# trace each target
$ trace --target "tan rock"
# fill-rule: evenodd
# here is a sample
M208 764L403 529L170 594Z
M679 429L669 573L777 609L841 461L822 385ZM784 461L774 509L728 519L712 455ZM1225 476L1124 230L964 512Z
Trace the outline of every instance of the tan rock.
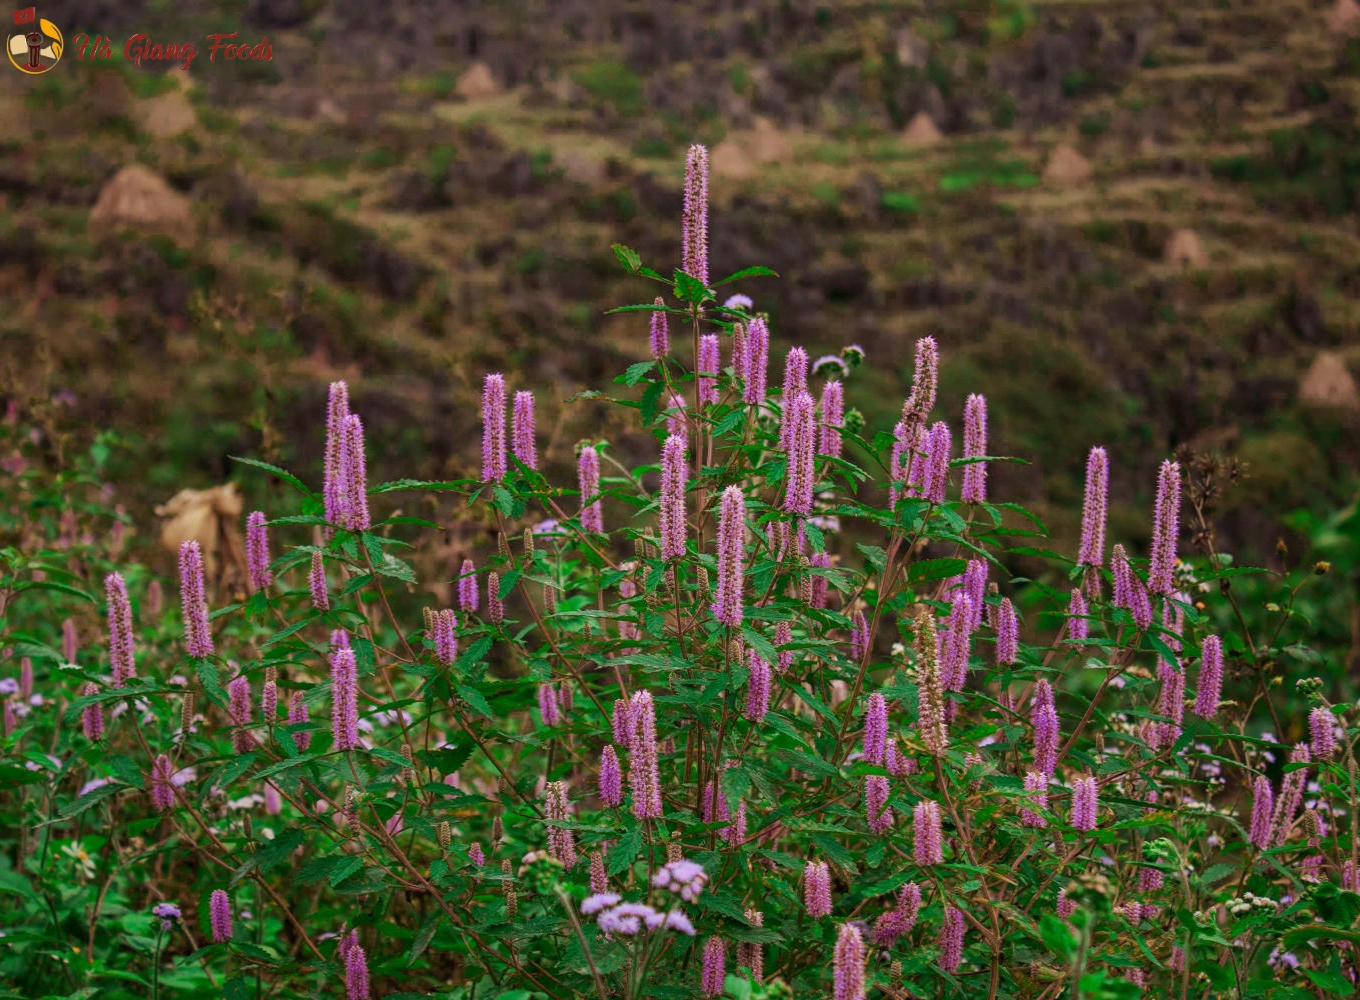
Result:
M754 162L761 164L787 161L791 159L793 153L791 141L770 119L758 116L754 120L754 126L745 143L746 151Z
M943 141L943 136L929 115L924 111L920 111L914 116L901 136L902 142L909 148L924 148L933 146Z
M1327 13L1325 20L1328 29L1332 34L1350 36L1360 34L1360 5L1354 0L1337 0Z
M460 75L455 84L455 91L458 95L470 100L482 99L496 96L502 93L502 88L487 65L482 62L476 62Z
M554 153L553 164L561 168L565 176L574 182L588 186L592 186L602 183L606 176L606 165L602 160L582 150L569 148Z
M732 179L744 179L756 175L756 166L740 141L734 138L726 138L716 145L710 155L710 167L715 176Z
M132 164L122 169L105 184L89 214L87 226L92 236L128 227L144 233L163 234L184 242L191 238L194 228L191 201L142 164Z
M1061 144L1053 150L1044 169L1043 176L1045 181L1056 186L1069 186L1083 184L1090 180L1093 174L1092 164L1074 148L1066 144Z
M322 96L316 102L313 109L313 113L316 119L329 125L344 125L349 120L346 113L337 102L328 96Z
M1209 263L1209 258L1198 236L1190 229L1179 229L1174 232L1165 244L1164 253L1164 260L1169 265L1199 269L1207 267Z
M136 108L137 120L141 131L158 138L174 137L187 131L197 124L196 111L182 90L176 89L139 103Z
M243 500L235 484L229 483L205 490L183 489L166 503L155 508L157 516L167 519L161 530L161 542L166 549L177 554L184 541L197 541L203 556L205 575L216 586L241 582L245 573L245 558L243 541L236 523L243 509Z
M1319 353L1300 382L1299 395L1301 403L1322 408L1342 409L1352 411L1360 410L1360 387L1340 354L1328 350Z

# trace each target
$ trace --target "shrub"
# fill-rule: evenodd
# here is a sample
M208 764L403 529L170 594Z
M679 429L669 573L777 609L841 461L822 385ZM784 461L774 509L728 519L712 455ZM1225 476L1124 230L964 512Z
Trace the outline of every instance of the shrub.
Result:
M597 438L579 442L577 482L554 483L541 470L531 394L500 372L485 376L482 469L454 481L366 483L363 422L340 381L330 387L322 488L268 463L240 459L296 494L296 506L247 516L240 596L210 591L212 552L182 545L178 603L150 571L126 561L98 471L109 447L51 476L41 463L61 440L24 430L12 408L4 442L0 607L13 675L4 681L3 889L11 905L0 975L20 996L280 996L499 997L968 997L1303 996L1355 988L1354 736L1350 706L1328 704L1317 681L1292 678L1307 718L1277 717L1281 648L1304 648L1291 610L1306 578L1284 579L1266 629L1251 629L1233 585L1245 573L1214 546L1210 518L1224 469L1161 463L1148 559L1104 534L1111 455L1090 450L1081 545L1075 557L1045 550L1037 518L988 494L985 398L966 399L962 448L936 412L937 344L916 342L914 387L893 430L868 430L852 402L861 349L815 359L792 348L779 387L769 386L769 325L748 297L715 291L764 267L708 283L706 153L693 148L686 183L682 268L667 278L618 245L619 263L661 294L624 310L648 316L651 354L588 397L631 410L655 444L655 459L629 469ZM496 524L496 547L462 563L449 606L404 618L398 593L417 582L400 534L433 523L387 510L394 494L451 494ZM1007 549L1054 565L1051 581L1005 579L997 556Z

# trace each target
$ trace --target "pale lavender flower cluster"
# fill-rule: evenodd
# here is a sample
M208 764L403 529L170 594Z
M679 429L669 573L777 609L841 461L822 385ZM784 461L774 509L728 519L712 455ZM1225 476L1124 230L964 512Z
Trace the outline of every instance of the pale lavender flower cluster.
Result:
M672 434L665 441L662 454L662 475L660 505L661 554L663 559L670 560L681 558L685 555L687 527L685 504L685 496L687 471L686 460L686 440L682 435Z
M599 533L604 531L602 503L600 499L600 468L598 451L592 446L586 445L581 448L578 458L578 480L582 503L581 522L584 530Z
M118 687L126 686L135 675L135 658L131 604L124 579L119 573L113 572L106 577L107 612L110 635L110 653L113 686ZM74 625L69 631L71 638L70 646L74 647ZM74 651L67 658L67 662L74 662ZM210 636L208 642L208 653L212 652ZM183 549L181 559L183 565Z
M261 511L254 511L247 517L246 548L249 586L252 591L266 590L272 582L272 574L269 568L270 561L265 513Z
M700 339L697 369L698 373L698 401L700 406L717 403L720 397L717 381L717 375L720 370L720 342L718 334L704 334Z
M538 462L536 446L535 403L533 394L529 391L517 391L514 396L512 426L512 450L515 457L530 469L538 470Z
M482 403L483 428L482 451L482 481L494 483L503 480L507 470L506 445L506 386L503 373L492 373L485 376Z
M694 903L703 891L708 881L708 877L702 865L696 862L681 858L663 865L652 877L652 885L677 895L687 903Z
M683 239L682 270L707 286L708 282L708 190L709 156L705 146L696 143L690 147L687 159L684 188L684 198L682 220L682 235Z
M733 485L726 488L721 498L718 538L718 583L712 610L715 618L723 624L733 628L740 626L743 616L742 600L743 582L743 545L745 529L745 498L740 486Z
M941 813L938 804L933 801L923 799L914 806L913 826L914 846L914 860L918 866L926 866L944 863L943 850L944 843Z
M179 557L182 609L184 620L186 646L191 657L207 657L212 655L214 647L208 619L208 609L202 555L197 541L190 540L181 543Z
M358 728L358 696L357 663L354 651L348 646L346 637L346 644L334 649L331 654L332 706L332 721L333 749L341 751L353 750L359 745Z

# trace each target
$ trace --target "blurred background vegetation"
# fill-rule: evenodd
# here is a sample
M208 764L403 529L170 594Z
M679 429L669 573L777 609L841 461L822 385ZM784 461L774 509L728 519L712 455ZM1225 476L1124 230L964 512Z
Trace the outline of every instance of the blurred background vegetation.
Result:
M1095 443L1112 449L1112 534L1145 553L1156 464L1178 450L1236 456L1247 472L1218 502L1219 544L1243 561L1279 568L1335 560L1312 614L1339 671L1360 636L1355 502L1360 453L1360 143L1360 7L1351 1L1220 0L1196 4L998 0L927 3L791 0L505 0L493 4L442 0L53 0L38 9L66 33L111 36L115 58L103 64L67 58L42 78L0 75L0 393L35 420L105 432L103 467L142 542L156 536L152 508L179 490L241 478L249 509L265 502L260 476L241 476L228 455L258 455L318 479L326 383L344 377L369 430L374 478L452 478L477 468L479 380L491 369L538 393L549 475L571 482L571 446L584 435L609 437L621 458L645 461L656 446L572 397L646 354L646 319L603 312L647 293L620 273L608 244L622 241L663 271L677 264L682 154L696 140L713 148L713 274L764 263L781 275L745 283L784 347L803 343L814 357L858 342L869 356L847 393L875 430L890 428L907 386L915 337L936 335L944 356L939 415L958 426L967 392L989 396L992 450L1031 462L993 467L993 496L1026 504L1051 527L1053 550L1074 551L1086 450ZM200 48L190 70L124 62L122 44L135 32ZM206 34L232 31L273 44L270 62L207 62ZM1014 571L1038 574L1045 565L1016 556Z

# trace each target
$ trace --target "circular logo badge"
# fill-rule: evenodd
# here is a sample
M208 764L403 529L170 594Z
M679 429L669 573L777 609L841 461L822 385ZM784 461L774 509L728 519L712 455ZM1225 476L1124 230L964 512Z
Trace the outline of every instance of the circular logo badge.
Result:
M64 39L60 30L50 21L44 18L18 27L7 37L7 55L12 65L21 72L31 75L39 75L53 68L60 60L64 50Z

